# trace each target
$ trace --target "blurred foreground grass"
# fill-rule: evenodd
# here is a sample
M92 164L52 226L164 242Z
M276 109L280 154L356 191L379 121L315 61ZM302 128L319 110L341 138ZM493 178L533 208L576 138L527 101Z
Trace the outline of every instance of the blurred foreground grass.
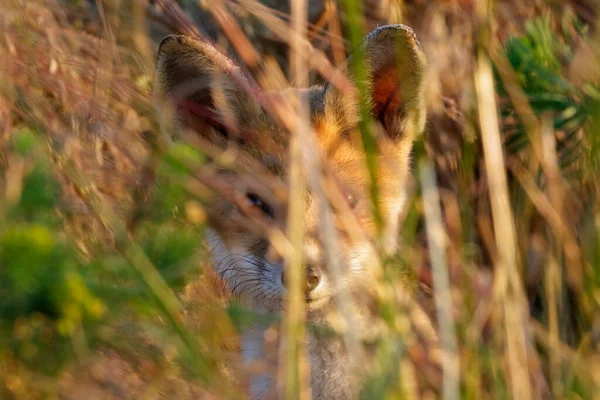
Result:
M193 181L192 170L207 163L207 155L185 142L168 143L161 134L150 94L157 40L165 33L203 34L230 48L214 18L214 6L188 1L4 1L0 6L0 288L0 398L240 398L245 377L236 355L239 328L253 322L252 312L227 303L220 283L211 275L209 255L201 240L206 219L201 202L211 191ZM431 160L435 166L447 246L446 253L457 334L461 398L514 398L501 311L503 283L495 279L502 240L495 234L483 153L475 77L481 67L476 56L491 59L500 121L516 245L520 289L526 294L531 317L524 321L528 359L524 372L533 384L535 397L590 399L600 394L599 314L600 290L600 126L599 45L593 6L584 3L536 2L532 5L500 1L491 11L475 1L431 1L363 3L364 27L401 22L415 27L430 61L428 132L415 149L415 160ZM289 7L275 3L271 11L250 0L217 3L231 11L267 63L278 61L287 72ZM402 339L394 336L381 349L381 368L365 386L364 398L432 398L440 395L440 376L419 377L402 359ZM415 175L399 255L386 263L397 276L410 275L427 294L432 290L419 175ZM350 47L336 29L353 36L348 16L332 1L310 1L308 33L312 45L339 63Z

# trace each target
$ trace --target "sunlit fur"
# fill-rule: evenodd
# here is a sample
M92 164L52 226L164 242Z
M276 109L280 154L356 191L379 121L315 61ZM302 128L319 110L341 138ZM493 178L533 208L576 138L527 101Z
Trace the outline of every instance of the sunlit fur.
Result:
M235 145L242 153L233 172L219 169L215 174L226 188L207 203L210 228L207 237L213 256L215 269L222 277L230 293L245 305L261 312L280 312L284 307L286 290L282 277L284 262L266 238L264 225L278 228L285 232L287 217L287 199L278 190L286 191L288 179L288 147L290 135L278 120L263 109L252 95L237 86L228 76L239 71L231 61L215 63L213 47L183 36L169 36L160 46L155 87L158 100L190 101L210 110L218 110L218 93L222 94L228 109L219 115L231 118L242 132ZM406 198L406 184L410 170L410 154L415 136L422 131L425 119L423 77L425 66L424 56L412 31L404 26L396 25L379 28L366 38L362 48L371 68L371 78L367 84L371 92L373 119L372 132L376 135L379 148L378 184L383 218L384 244L388 251L395 249L400 217ZM359 142L357 103L330 85L298 90L299 95L310 105L311 123L327 174L338 182L342 192L346 190L353 195L356 204L352 212L362 232L363 240L353 241L344 220L333 210L333 220L340 239L340 254L334 254L343 267L342 286L352 297L351 309L356 317L354 329L359 337L367 336L376 325L372 299L379 275L378 256L373 247L376 229L370 201L368 172L365 167L365 154ZM311 335L309 345L313 397L321 399L356 398L363 366L349 360L341 340L319 338ZM340 318L335 305L333 286L325 264L318 198L310 191L306 197L304 255L308 264L320 269L323 277L318 286L306 297L309 321L337 327ZM232 148L232 133L216 129L214 122L194 113L179 112L176 119L196 131L212 144L223 150ZM269 205L273 212L272 218L262 218L263 228L256 227L257 214L247 215L242 204L248 192L255 193ZM262 330L255 327L244 333L243 352L247 361L264 358ZM254 379L251 389L253 398L264 398L273 385L269 376Z

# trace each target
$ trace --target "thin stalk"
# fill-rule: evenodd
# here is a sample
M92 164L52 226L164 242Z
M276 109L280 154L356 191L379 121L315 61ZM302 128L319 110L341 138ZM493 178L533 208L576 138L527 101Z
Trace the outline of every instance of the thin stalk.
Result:
M481 21L486 23L481 33L480 44L477 54L477 62L474 76L486 171L488 180L497 253L495 272L494 293L504 325L504 341L513 398L527 400L532 398L527 346L528 334L526 330L527 312L526 302L518 270L517 252L514 222L510 205L502 144L500 135L496 97L492 67L486 50L489 46L487 35L489 31L489 1L481 0L477 4L478 15Z
M444 230L440 205L440 199L433 167L429 161L422 159L419 164L420 177L423 190L423 200L427 237L433 276L433 284L435 292L435 303L442 348L442 361L443 377L442 388L443 398L447 400L456 400L460 398L459 381L460 367L457 352L456 328L454 323L451 291L446 260L446 234Z
M310 372L306 362L305 353L305 305L303 293L304 284L303 273L303 257L305 198L306 188L303 153L307 136L311 134L308 105L298 95L292 100L297 115L296 126L293 132L290 147L290 162L288 235L292 249L288 256L286 264L286 271L288 290L288 298L285 322L286 337L285 392L285 398L290 400L311 398L310 389L307 380ZM306 34L307 5L305 0L293 0L291 6L291 28L297 34L293 36L291 44L291 80L301 87L307 86L308 76L301 50L302 42Z
M288 209L289 213L287 235L291 245L286 262L286 282L288 289L288 299L284 322L287 335L287 340L285 372L285 399L294 399L298 398L300 380L298 367L299 363L300 344L304 337L304 308L302 276L303 266L303 253L302 249L304 237L304 222L306 183L302 171L302 151L299 131L297 135L293 135L290 145L290 184L289 188L290 194Z
M377 175L378 166L377 157L377 143L371 131L371 102L370 91L368 86L369 78L369 67L363 50L361 44L364 36L362 3L356 0L342 0L341 2L347 15L348 23L347 25L349 33L351 47L355 49L353 53L352 62L350 67L353 73L355 83L359 91L359 111L360 115L359 126L361 140L366 156L366 161L370 182L369 190L373 207L373 215L377 225L379 239L381 238L383 222L380 206L380 200Z

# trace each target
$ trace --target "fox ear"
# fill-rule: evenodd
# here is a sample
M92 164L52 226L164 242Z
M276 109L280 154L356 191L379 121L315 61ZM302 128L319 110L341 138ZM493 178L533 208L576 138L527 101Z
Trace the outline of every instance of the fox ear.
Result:
M154 84L154 97L161 106L166 99L175 106L176 119L210 139L227 139L227 121L235 121L236 114L247 105L251 103L245 91L232 81L230 75L235 74L247 83L247 80L236 65L211 45L185 36L177 35L171 35L164 38L159 45L157 67Z
M409 134L414 136L423 130L426 116L424 75L426 71L426 59L414 32L409 27L402 25L391 25L381 27L370 33L364 40L361 47L362 53L366 60L369 71L365 87L369 88L373 117L381 123L388 137L393 140L399 140ZM332 101L339 103L341 99L338 91L330 87L327 91L326 104ZM351 55L348 61L348 69L350 69L356 55Z

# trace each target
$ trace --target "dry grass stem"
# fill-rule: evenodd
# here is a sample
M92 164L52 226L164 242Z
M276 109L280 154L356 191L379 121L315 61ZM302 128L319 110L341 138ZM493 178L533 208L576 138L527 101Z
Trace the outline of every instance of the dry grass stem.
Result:
M437 186L434 169L428 161L420 160L419 165L420 179L423 190L423 197L424 211L431 263L433 274L433 287L435 294L436 313L439 327L442 351L443 385L442 389L443 399L460 399L460 381L459 377L460 369L458 354L458 346L456 336L456 330L453 317L454 312L446 255L447 248L440 206L440 198Z
M500 138L498 115L495 99L495 91L491 63L484 50L479 49L475 74L475 82L486 169L489 187L498 259L495 264L495 295L499 306L500 316L504 324L504 338L510 373L512 395L516 398L527 400L532 398L533 394L531 387L528 359L526 321L526 308L522 286L518 276L516 242L514 234L514 222L509 202L502 144ZM487 10L487 2L481 1L480 8Z

